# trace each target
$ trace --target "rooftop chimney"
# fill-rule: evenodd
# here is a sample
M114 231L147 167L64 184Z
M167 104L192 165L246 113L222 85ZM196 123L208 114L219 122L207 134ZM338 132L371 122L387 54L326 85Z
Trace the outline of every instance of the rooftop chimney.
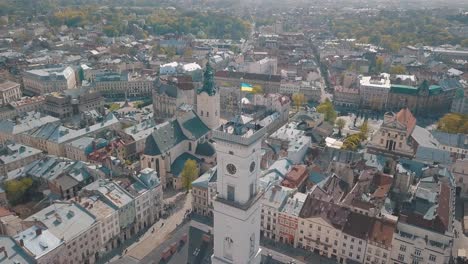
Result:
M24 247L24 240L22 239L21 238L19 242L21 247Z
M42 230L43 229L39 228L37 229L36 230L36 236L40 236L42 234Z

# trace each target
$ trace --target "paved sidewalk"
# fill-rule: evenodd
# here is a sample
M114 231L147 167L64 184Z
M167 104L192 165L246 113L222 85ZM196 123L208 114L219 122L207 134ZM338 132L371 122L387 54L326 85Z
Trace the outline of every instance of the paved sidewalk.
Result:
M149 228L146 234L145 233L139 241L129 247L126 255L136 259L141 260L155 249L159 247L163 242L167 240L172 232L183 222L186 211L191 208L192 196L190 192L178 202L172 214L166 219L162 219ZM155 229L154 233L151 232L153 227ZM165 223L163 227L161 227L161 223Z

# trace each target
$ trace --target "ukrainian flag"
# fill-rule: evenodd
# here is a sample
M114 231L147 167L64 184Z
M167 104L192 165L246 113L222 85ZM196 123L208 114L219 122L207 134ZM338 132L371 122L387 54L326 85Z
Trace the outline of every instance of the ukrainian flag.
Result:
M241 91L246 92L253 92L253 86L249 84L245 83L241 83Z

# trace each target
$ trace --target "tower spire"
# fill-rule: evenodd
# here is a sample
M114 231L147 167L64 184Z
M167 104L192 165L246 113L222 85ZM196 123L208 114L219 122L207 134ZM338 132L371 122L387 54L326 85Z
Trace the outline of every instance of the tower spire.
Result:
M209 95L211 96L217 93L215 92L217 91L214 79L214 71L209 62L207 62L205 71L203 75L203 86L196 92L199 94L203 92L205 92Z

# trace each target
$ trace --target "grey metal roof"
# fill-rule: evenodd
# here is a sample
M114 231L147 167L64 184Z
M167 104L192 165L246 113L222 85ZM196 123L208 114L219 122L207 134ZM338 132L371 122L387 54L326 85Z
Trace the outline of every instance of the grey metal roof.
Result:
M84 232L90 229L96 222L95 217L82 207L77 204L69 202L55 202L55 203L31 216L26 219L28 221L41 221L53 235L60 239L62 239L66 242L70 241Z

